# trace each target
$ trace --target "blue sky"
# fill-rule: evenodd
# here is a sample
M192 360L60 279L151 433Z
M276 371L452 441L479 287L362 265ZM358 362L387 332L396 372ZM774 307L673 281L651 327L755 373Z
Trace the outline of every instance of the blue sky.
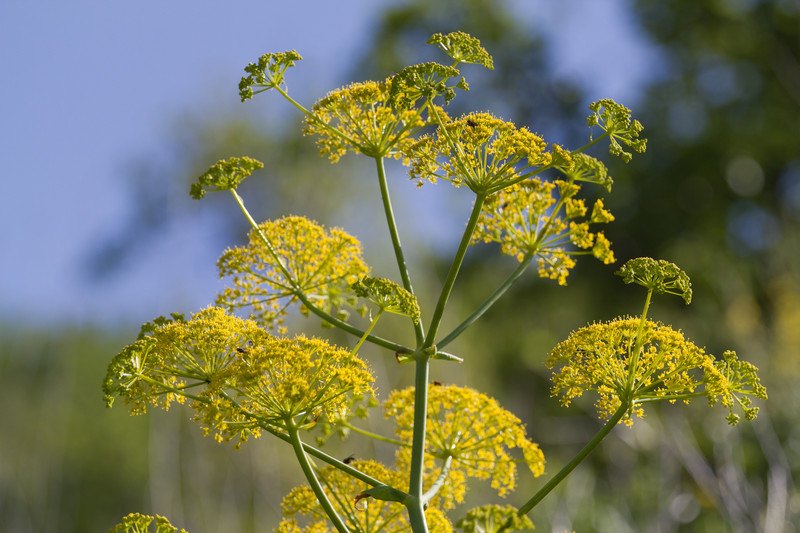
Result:
M81 271L93 240L106 236L126 207L125 166L133 156L157 152L168 125L180 112L198 112L219 99L221 108L236 101L236 86L244 65L264 52L298 48L305 59L293 82L313 98L342 82L341 77L368 38L385 3L363 0L340 2L289 2L241 1L224 3L181 0L132 2L4 0L0 3L0 146L2 203L0 214L0 320L38 324L137 323L174 308L194 309L211 300L217 285L213 262L218 250L209 250L201 233L169 236L145 251L140 269L100 286L89 283ZM653 56L630 21L623 0L609 0L600 6L590 0L520 1L511 3L519 17L548 36L557 73L589 85L594 93L631 102L650 71ZM598 70L597 56L613 53L619 63L616 71Z

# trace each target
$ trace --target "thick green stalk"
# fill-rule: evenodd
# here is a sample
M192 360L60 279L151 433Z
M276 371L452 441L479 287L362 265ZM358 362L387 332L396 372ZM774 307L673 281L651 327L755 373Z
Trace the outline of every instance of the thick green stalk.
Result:
M413 295L414 293L403 251L394 215L386 177L384 161L384 157L377 157L375 158L382 201L395 255L403 285L406 290ZM424 331L420 321L414 325L417 344L421 345L424 338Z
M421 501L424 467L424 458L427 415L430 356L420 352L415 363L415 389L413 435L412 440L412 456L410 470L410 476L409 495Z
M476 197L472 210L460 243L441 291L439 299L432 318L424 346L429 347L433 346L436 334L441 323L445 308L456 279L470 243L482 209L485 197L479 193Z
M424 505L420 499L411 497L407 500L406 505L409 516L409 522L413 533L428 533L427 522L424 513Z
M303 448L303 444L300 439L297 429L290 420L288 426L289 437L297 458L309 484L316 497L337 530L341 533L348 533L348 529L324 492Z
M598 432L578 453L575 457L571 460L543 487L529 500L517 510L517 514L521 516L529 512L543 499L587 457L618 423L628 410L630 406L628 402L624 401L614 414L602 427ZM504 526L500 531L503 531L508 526Z
M533 255L527 255L510 276L466 319L441 340L436 343L437 349L441 349L454 340L465 330L481 317L496 301L500 299L503 295L512 285L525 271L529 265L532 259Z

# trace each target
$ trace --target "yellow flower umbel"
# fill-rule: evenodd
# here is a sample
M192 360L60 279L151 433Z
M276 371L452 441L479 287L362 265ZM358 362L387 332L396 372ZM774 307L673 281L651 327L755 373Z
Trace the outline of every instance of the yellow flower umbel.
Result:
M491 486L502 496L513 490L516 483L516 462L509 454L510 448L521 448L524 459L534 476L538 477L544 470L544 457L538 445L527 439L524 426L518 418L498 405L497 401L471 388L448 385L429 388L426 439L426 485L430 485L442 474L442 467L434 464L433 458L450 463L446 480L434 501L447 510L464 500L467 478L491 479ZM411 442L413 434L414 387L392 392L385 404L386 417L395 419L397 436L401 441ZM398 464L402 469L410 463L411 449L404 447L398 450Z
M577 330L554 348L547 360L547 367L556 369L553 378L552 394L561 396L561 403L566 406L589 390L595 391L598 396L596 407L601 418L610 418L623 401L629 401L631 407L623 419L627 425L632 424L631 415L643 416L645 402L682 400L687 404L691 398L706 396L710 404L721 403L730 409L728 420L732 423L739 419L732 412L734 401L744 407L748 419L756 416L746 395L765 398L766 394L757 377L755 366L737 360L732 352L726 353L726 361L718 361L672 328L648 320L643 323L639 318L620 318L609 322L593 324ZM635 363L632 386L627 385L633 360ZM633 355L638 346L640 351L637 359ZM736 369L726 376L725 369Z
M130 513L124 517L122 521L110 529L109 533L189 533L184 529L179 529L171 524L165 517L157 515L154 516L137 513Z
M236 378L239 370L241 352L247 345L260 350L269 339L269 335L254 322L229 315L219 308L208 308L196 313L188 322L178 315L169 320L161 318L144 326L138 340L124 348L110 363L103 388L107 405L112 406L115 396L120 396L129 405L132 414L144 414L151 405L167 410L173 402L183 403L186 396L197 393L198 389L219 391Z
M239 436L242 429L268 426L286 431L291 426L310 428L318 423L341 419L344 413L352 413L358 405L372 398L374 394L372 387L373 378L365 362L347 350L332 345L321 339L298 336L294 338L271 337L263 349L246 349L240 355L241 363L237 377L220 401L207 407L199 406L197 418L207 433L213 432L217 441L227 441Z
M398 533L410 531L405 508L401 503L364 497L364 490L371 488L367 484L336 468L326 467L318 473L324 491L350 531L361 533L394 532ZM284 519L277 528L277 533L293 533L310 532L319 533L335 531L319 504L311 488L306 484L293 489L283 500L282 505ZM350 464L358 470L391 486L399 486L403 481L402 475L375 461L356 461ZM434 507L429 507L426 512L426 517L430 531L449 533L453 528L444 513Z
M364 362L348 351L331 345L325 341L301 336L291 339L273 337L253 321L229 315L221 308L209 308L195 314L190 320L159 320L155 325L146 325L140 339L127 347L111 361L103 388L107 404L111 406L116 396L122 397L130 406L132 414L142 414L152 405L168 409L172 402L190 399L195 418L207 434L214 433L216 440L222 442L238 438L240 444L252 436L259 437L262 428L285 430L288 424L311 427L319 420L338 419L364 399L372 397L372 376Z
M456 527L464 533L497 533L502 530L503 531L530 530L534 529L534 525L530 519L524 515L520 516L515 507L489 504L471 509L464 517L456 523Z
M422 136L406 153L410 176L421 184L426 180L434 183L439 179L448 180L456 186L464 184L477 194L490 195L522 179L525 173L551 163L553 157L545 150L547 145L544 140L524 127L519 128L512 123L501 120L488 113L471 113L453 121L440 116L441 124L435 134Z
M321 154L327 156L334 164L349 150L371 157L399 157L402 150L412 142L411 135L426 124L418 108L399 108L390 102L390 80L382 82L369 81L353 84L333 91L312 106L312 114L306 117L305 134L317 136L317 141Z
M358 240L339 228L327 229L303 217L291 216L259 224L259 230L251 230L249 245L226 250L218 262L220 276L229 279L232 286L226 289L218 296L217 303L231 310L245 308L253 319L264 326L284 332L283 321L287 307L298 300L300 295L327 312L340 310L343 305L353 303L355 299L349 286L369 272L361 256L361 246ZM262 234L270 241L272 250L264 241ZM306 308L301 305L301 311L306 312Z
M603 233L590 231L590 224L606 223L614 220L613 215L605 208L602 199L595 200L590 216L584 200L575 198L580 186L571 181L558 180L554 183L533 178L512 186L487 199L472 239L473 244L483 241L500 243L502 252L521 261L537 258L539 276L554 280L564 286L570 271L576 264L572 257L591 253L605 264L613 263L615 259L608 240Z

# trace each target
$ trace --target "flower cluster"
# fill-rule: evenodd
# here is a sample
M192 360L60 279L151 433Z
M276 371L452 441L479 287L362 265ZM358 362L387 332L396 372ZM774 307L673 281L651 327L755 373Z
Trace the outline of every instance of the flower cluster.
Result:
M502 496L513 490L516 483L516 462L509 454L510 448L520 448L525 462L536 477L544 473L544 456L537 444L527 439L524 426L518 418L504 409L493 399L473 389L451 385L439 385L429 388L426 434L426 481L429 485L442 474L442 468L434 464L434 458L444 461L451 460L446 482L435 499L441 507L447 509L464 500L467 478L491 479L491 486ZM414 387L392 391L385 404L385 416L395 419L397 436L402 441L411 442L413 434ZM404 447L397 451L398 464L402 468L410 464L411 449Z
M346 304L354 303L354 297L349 286L369 272L361 256L361 246L358 240L339 228L327 229L304 217L291 216L263 223L250 232L250 241L247 246L231 248L225 251L218 262L220 276L229 279L231 285L218 296L217 304L231 310L247 308L250 316L260 324L284 332L283 320L288 306L297 301L300 295L325 311L338 311ZM307 308L301 305L301 312L307 312Z
M130 513L123 518L122 522L109 529L109 533L148 533L152 531L154 533L189 533L184 529L179 529L171 524L167 518L158 515L154 516L137 513ZM151 529L152 525L156 529Z
M630 109L610 99L602 99L590 104L589 108L593 113L587 118L587 122L590 127L597 126L609 136L609 153L619 157L628 163L632 158L632 153L624 150L622 144L639 153L643 153L646 149L646 139L639 137L644 128L638 120L633 119Z
M335 163L349 150L371 157L381 157L386 156L399 157L401 152L411 141L411 135L427 124L420 111L412 107L399 108L390 101L391 79L383 82L370 81L353 84L333 91L314 104L311 114L306 117L304 134L316 136L320 152Z
M393 106L404 109L414 108L419 103L432 104L433 100L441 96L444 100L445 104L449 104L456 95L455 89L468 90L468 85L456 68L442 65L434 62L427 62L406 67L390 78L389 99ZM458 78L454 85L448 84L453 78Z
M464 32L456 31L447 34L435 33L429 39L426 43L436 45L457 63L466 63L479 64L488 69L493 70L493 60L491 56L481 45L478 39Z
M285 86L284 76L287 69L303 58L298 52L292 50L283 52L269 53L262 55L257 62L248 64L244 69L247 75L242 78L239 84L240 97L242 102L251 98L256 94L274 88L279 88Z
M349 530L361 533L394 532L405 532L410 530L404 506L396 502L360 497L369 486L346 473L332 467L325 467L318 474L325 492L337 512L341 516ZM334 531L309 485L302 485L295 488L283 499L282 508L284 519L277 528L277 533L297 533L306 532L321 533ZM391 486L399 486L403 481L403 475L375 461L355 461L350 465L360 471ZM452 531L452 526L443 512L434 507L429 507L425 512L430 531L448 533Z
M190 194L194 199L200 199L204 197L207 192L212 191L235 190L243 180L250 176L254 172L263 168L263 163L250 157L234 157L219 161L210 167L208 171L201 175L196 182L191 185Z
M706 383L707 394L710 406L718 403L728 408L729 413L726 418L730 425L736 425L740 419L739 415L732 411L737 403L748 421L756 418L759 408L752 405L751 397L766 400L768 395L766 389L760 382L757 367L751 363L739 360L735 352L731 351L725 351L722 360L714 361L714 368L725 378Z
M593 157L583 153L570 153L564 164L557 165L559 169L569 181L594 183L601 186L610 192L613 184L613 179L608 175L608 171L605 165L599 160ZM554 152L556 147L554 144Z
M675 264L664 260L658 260L647 257L640 257L629 260L615 274L620 276L626 284L636 283L658 294L672 294L682 297L687 305L691 303L692 295L691 283L687 274Z
M442 123L435 134L421 136L406 153L410 176L420 184L424 181L435 182L442 178L458 186L465 184L476 193L488 195L498 191L524 178L525 169L547 165L552 161L552 155L546 151L547 144L542 138L523 127L519 128L512 123L501 120L488 113L472 113L455 120L442 119Z
M605 264L613 263L615 259L608 240L602 232L590 232L590 224L606 223L614 220L613 216L605 207L602 199L596 200L590 214L584 200L576 198L580 186L570 181L559 180L551 182L533 178L507 188L487 199L471 242L498 242L501 246L501 251L516 258L520 262L533 258L538 259L538 272L541 277L554 280L564 286L570 271L576 264L572 256L590 253Z
M111 406L116 396L122 397L130 407L132 414L144 413L150 405L168 409L172 403L190 399L195 416L206 434L213 433L219 442L238 438L241 444L251 436L257 437L265 424L278 429L285 429L287 422L311 426L321 419L341 418L341 411L352 411L354 406L373 395L371 384L373 379L364 362L348 351L333 346L323 340L299 336L294 339L273 337L253 321L229 315L221 308L208 308L197 313L189 320L160 321L160 325L148 326L146 334L123 350L111 361L103 387L107 404Z
M710 404L719 403L731 408L735 400L748 409L750 400L745 395L765 398L765 391L758 380L755 367L750 364L739 361L732 352L727 353L725 361L720 362L670 327L637 318L619 318L609 322L592 324L576 331L553 349L546 362L548 368L554 368L552 394L561 396L561 403L566 406L590 389L598 394L596 405L600 417L609 418L625 401L631 408L622 420L631 425L630 414L643 415L643 404L655 401L683 401L688 403L691 398L706 396ZM749 419L755 416L755 412L744 410ZM729 421L737 420L729 415Z
M464 533L496 533L501 531L530 530L535 526L527 516L517 514L517 509L512 506L491 505L491 504L471 509L463 518L456 523L456 527Z
M355 282L352 286L354 292L358 297L367 299L377 305L379 309L411 318L415 324L419 322L421 312L417 301L414 295L393 281L386 278L365 277Z

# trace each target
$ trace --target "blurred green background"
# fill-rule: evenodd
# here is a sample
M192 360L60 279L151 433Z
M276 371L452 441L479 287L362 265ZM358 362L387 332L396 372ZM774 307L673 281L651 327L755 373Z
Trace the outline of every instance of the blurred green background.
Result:
M631 74L626 55L591 51L609 27L605 18L567 17L567 11L587 9L587 2L570 1L556 8L539 3L442 0L435 2L395 1L376 11L353 54L339 58L338 82L383 77L407 64L436 56L423 44L431 33L460 29L476 35L495 58L495 72L465 71L473 89L454 100L455 112L488 109L570 147L584 144L586 103L607 96L622 98L645 124L649 151L629 164L608 161L616 185L607 203L618 218L606 231L620 262L643 254L675 261L691 275L696 295L690 307L668 299L657 300L652 316L675 326L714 354L730 348L757 364L770 395L756 423L727 427L722 409L697 405L654 408L631 429L617 428L589 460L531 514L538 531L667 532L792 532L800 518L800 501L794 480L800 473L800 205L800 2L793 0L639 0L613 3L634 30L623 46L645 47L646 70ZM301 478L283 443L262 439L235 451L202 437L182 409L131 419L123 408L104 409L99 388L109 359L134 336L139 324L129 319L31 320L5 307L0 332L0 402L7 416L0 432L0 532L105 531L128 511L160 513L194 533L268 531L278 522L280 497ZM274 95L263 95L242 109L210 100L201 108L168 109L171 126L157 150L134 154L125 174L130 192L110 229L99 233L85 252L81 268L90 284L126 283L130 267L158 245L163 255L186 249L154 244L164 232L201 227L206 237L189 241L216 251L243 241L246 225L227 197L190 202L186 185L212 162L229 155L248 154L267 162L266 171L245 184L242 193L258 218L304 213L326 224L343 226L364 241L367 259L378 274L396 278L369 163L350 156L334 167L318 156L312 140L299 135L298 117L286 112ZM581 260L565 288L538 279L532 270L478 323L449 348L466 359L462 365L436 364L432 378L488 391L526 422L532 438L542 445L552 474L590 438L599 425L589 399L564 410L549 396L544 357L560 339L585 323L640 311L641 294L594 260ZM401 230L423 307L430 310L468 212L469 193L442 184L417 190L397 166L389 168ZM515 268L514 261L488 246L471 249L444 327L456 324ZM411 381L410 366L397 366L391 356L371 348L365 352L378 373L382 392ZM334 455L373 455L391 462L391 450L355 441L329 444ZM173 296L159 314L194 311L203 301ZM561 62L564 45L584 48L583 73ZM521 504L542 482L521 476L521 490L507 500ZM12 250L2 264L7 284L25 264ZM499 499L479 484L469 492L472 503ZM326 335L312 319L295 326ZM323 93L298 88L307 103ZM614 79L636 80L636 91L616 84ZM386 335L406 335L386 319ZM132 291L150 291L138 275ZM213 270L213 257L198 271L205 275ZM125 299L109 297L114 307L126 307ZM335 25L320 23L320 31L337 32ZM179 268L170 278L194 275ZM606 84L623 95L603 93ZM19 219L10 232L25 231ZM383 428L377 412L372 428ZM529 23L541 15L548 24Z

